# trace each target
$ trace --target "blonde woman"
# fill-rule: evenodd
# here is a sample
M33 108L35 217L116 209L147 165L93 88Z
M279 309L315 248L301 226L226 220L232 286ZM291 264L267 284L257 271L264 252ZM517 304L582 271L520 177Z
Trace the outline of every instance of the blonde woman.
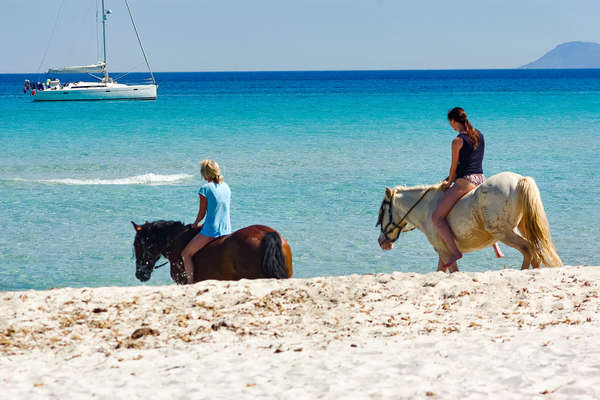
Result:
M194 266L192 257L206 245L215 238L231 233L230 214L230 206L231 192L229 186L223 180L218 164L212 160L205 159L201 163L201 175L208 182L199 189L200 204L198 213L193 226L198 227L200 222L205 218L201 231L190 241L182 252L182 256L187 277L188 284L194 283L193 276Z

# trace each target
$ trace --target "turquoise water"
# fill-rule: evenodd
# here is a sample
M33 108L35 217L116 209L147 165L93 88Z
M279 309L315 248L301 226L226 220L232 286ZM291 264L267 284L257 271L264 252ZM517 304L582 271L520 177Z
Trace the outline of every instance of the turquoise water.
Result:
M0 222L0 291L73 286L141 285L134 277L135 263L132 257L133 229L129 221L172 219L193 222L198 208L199 161L205 158L217 159L232 190L232 223L234 230L250 224L267 224L280 231L293 247L295 277L403 271L429 272L436 269L437 256L420 231L403 234L392 251L383 253L377 245L378 228L374 227L385 186L435 183L448 174L452 133L445 116L448 109L459 104L466 109L473 124L486 135L485 174L490 175L507 170L534 177L538 183L558 251L565 264L600 264L595 248L600 238L599 182L600 118L600 71L419 71L239 73L158 73L159 99L151 102L89 102L35 103L21 93L24 75L0 75ZM495 259L491 248L466 255L459 265L461 270L472 271L520 267L521 255L502 244L506 259ZM155 272L148 285L172 283L165 267Z

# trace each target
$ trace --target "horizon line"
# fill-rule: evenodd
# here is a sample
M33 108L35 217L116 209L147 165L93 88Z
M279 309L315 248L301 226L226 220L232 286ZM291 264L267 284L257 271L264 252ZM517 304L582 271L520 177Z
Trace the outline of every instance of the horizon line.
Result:
M419 72L430 71L434 72L439 71L475 71L508 70L598 70L600 67L553 68L539 67L534 68L521 66L522 67L502 67L480 68L437 68L417 69L413 68L401 69L274 69L222 70L193 70L153 71L153 73L263 73L286 72ZM48 72L0 72L0 75L46 75ZM146 71L130 71L127 73L149 73ZM115 71L112 73L122 73L126 71ZM85 75L84 72L79 75Z

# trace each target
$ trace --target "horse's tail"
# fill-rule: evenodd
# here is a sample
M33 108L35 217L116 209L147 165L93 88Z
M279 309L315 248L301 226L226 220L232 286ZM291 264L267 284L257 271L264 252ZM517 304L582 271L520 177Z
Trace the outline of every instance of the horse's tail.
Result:
M551 237L548 221L543 206L538 188L533 178L529 177L522 177L518 182L517 186L519 207L522 212L522 220L518 227L523 228L524 232L521 232L533 247L536 255L546 266L551 267L561 266L562 262L557 253Z
M282 249L282 241L280 235L276 232L267 232L263 238L261 243L262 257L262 271L266 278L272 278L283 279L288 278L288 273Z

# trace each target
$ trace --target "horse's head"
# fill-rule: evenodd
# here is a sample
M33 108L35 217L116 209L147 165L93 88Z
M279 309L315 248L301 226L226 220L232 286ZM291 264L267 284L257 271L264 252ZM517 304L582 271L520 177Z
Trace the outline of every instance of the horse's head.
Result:
M148 281L150 278L155 265L161 256L162 246L159 245L156 230L153 223L146 222L145 224L140 226L131 221L133 226L136 231L136 235L134 241L134 248L136 259L136 278L143 282Z
M394 202L395 198L401 190L398 188L392 189L386 187L385 195L380 207L378 219L376 225L381 227L381 232L378 239L378 243L383 250L391 250L400 233L409 231L415 229L415 227L403 218L397 223L394 219Z
M180 250L173 250L172 247L175 238L179 237L182 231L186 230L186 226L182 223L178 221L163 221L147 222L140 226L131 221L136 232L136 236L134 240L134 249L136 257L136 277L141 281L146 281L150 279L153 270L165 264L154 266L162 255L168 256L174 251L179 254Z

